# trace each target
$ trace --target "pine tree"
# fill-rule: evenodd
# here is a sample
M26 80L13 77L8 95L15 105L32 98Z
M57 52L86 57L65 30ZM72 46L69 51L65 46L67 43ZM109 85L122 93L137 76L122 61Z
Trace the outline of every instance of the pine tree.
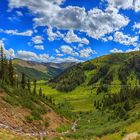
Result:
M31 88L30 79L28 79L28 83L27 84L29 93L31 93Z
M43 93L42 95L42 90L40 86L39 92L39 96L41 96L42 98Z
M26 85L26 80L25 75L26 74L22 73L22 77L21 84L22 89L25 89Z
M4 67L4 54L3 47L1 45L0 52L0 59L1 60L0 63L1 61L0 65L1 63L0 67L1 65L0 70L0 78L3 79Z
M12 59L10 59L9 62L9 77L10 83L13 87L14 83L14 70L12 62Z
M34 87L33 94L36 94L36 80L34 80Z
M4 53L3 63L3 67L2 65L3 69L2 67L3 71L3 75L2 80L3 81L9 84L9 79L8 72L9 74L8 69L8 62L5 54Z

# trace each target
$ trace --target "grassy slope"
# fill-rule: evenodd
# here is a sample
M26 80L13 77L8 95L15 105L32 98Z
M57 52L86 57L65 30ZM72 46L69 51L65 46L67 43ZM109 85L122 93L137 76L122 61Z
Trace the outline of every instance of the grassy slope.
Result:
M26 136L18 135L9 131L2 129L0 129L0 139L3 140L35 140L35 138L28 137Z
M5 84L1 86L1 82L0 85L0 125L3 124L7 126L8 126L6 130L4 129L0 129L0 139L11 140L27 139L32 139L32 137L29 138L25 135L28 134L46 132L48 133L46 137L46 139L52 137L56 137L54 136L59 134L55 131L57 127L59 127L64 124L67 123L67 119L62 118L56 113L54 112L55 108L49 101L42 97L32 94L34 93L29 93L28 91L20 89L17 89L15 86L14 88L10 86L5 85ZM21 128L22 128L20 134L18 135L15 131L20 129Z
M76 63L59 63L61 64L53 63L41 63L29 61L27 61L19 59L14 59L13 62L14 65L17 73L20 75L21 73L25 73L29 78L36 79L38 80L43 79L47 80L54 77L59 74L63 71L69 67L70 67Z
M120 84L121 82L118 78L118 69L122 67L127 60L135 55L140 55L140 52L132 52L134 53L120 54L116 54L104 56L90 61L92 63L97 66L97 69L90 71L85 71L85 73L87 77L85 82L74 90L68 93L58 91L48 86L43 83L38 83L38 89L41 85L44 93L54 98L56 103L64 102L64 100L68 101L71 104L72 108L71 112L76 112L78 115L80 111L84 113L81 115L81 120L79 120L78 126L78 130L76 134L69 135L69 137L75 138L79 138L86 137L92 135L106 135L106 137L103 137L102 140L106 139L109 140L120 140L128 133L135 131L139 131L137 127L137 126L140 122L139 120L139 116L137 116L140 112L139 107L140 109L140 105L138 102L136 107L130 112L129 113L131 119L127 122L123 121L118 121L117 119L113 121L108 120L109 115L110 117L110 112L109 112L105 114L101 114L93 108L93 103L94 99L101 99L104 93L102 93L99 95L96 94L97 87L93 89L94 86L87 86L87 84L91 78L98 70L102 65L104 65L109 62L110 70L113 70L113 80L110 84ZM132 84L133 85L137 82L136 78L137 78L136 74L132 71L132 72L128 78L127 82ZM111 93L116 93L120 90L120 86L116 85L117 86L109 86L109 91L113 92ZM135 78L131 79L131 75ZM99 85L99 82L95 83ZM112 134L107 134L109 133L114 133ZM85 62L83 65L86 64Z

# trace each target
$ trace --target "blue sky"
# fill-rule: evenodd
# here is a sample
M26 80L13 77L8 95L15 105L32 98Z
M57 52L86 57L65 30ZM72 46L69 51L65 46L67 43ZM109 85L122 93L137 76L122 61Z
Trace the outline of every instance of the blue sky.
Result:
M31 0L0 0L0 45L4 47L7 55L14 58L19 58L27 60L40 61L46 62L50 61L54 62L73 61L85 61L100 56L107 54L114 53L123 52L127 52L139 50L140 44L139 40L140 28L140 0L124 0L126 1L118 0L63 0L37 0L39 1Z

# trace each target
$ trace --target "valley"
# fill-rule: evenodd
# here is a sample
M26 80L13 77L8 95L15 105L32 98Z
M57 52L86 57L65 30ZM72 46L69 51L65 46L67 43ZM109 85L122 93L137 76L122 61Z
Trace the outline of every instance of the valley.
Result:
M2 136L7 138L12 137L17 140L20 139L33 139L40 138L52 140L66 139L67 140L85 139L114 140L127 140L131 135L138 140L140 131L139 124L140 126L140 83L139 85L140 77L139 69L140 67L140 52L134 52L130 53L121 53L103 56L86 62L73 65L68 67L59 74L55 74L52 78L47 79L41 78L42 73L38 73L39 79L34 78L33 76L26 74L29 69L31 63L24 62L24 68L25 74L19 70L17 74L20 75L18 81L18 85L12 86L5 81L5 85L1 80L0 105L1 103L0 113L1 115L0 120L1 124L0 131ZM31 69L38 70L38 64L39 66L39 71L43 70L39 63L33 65ZM17 69L18 62L13 61L13 66ZM21 59L19 65L21 65ZM22 66L23 68L23 61Z

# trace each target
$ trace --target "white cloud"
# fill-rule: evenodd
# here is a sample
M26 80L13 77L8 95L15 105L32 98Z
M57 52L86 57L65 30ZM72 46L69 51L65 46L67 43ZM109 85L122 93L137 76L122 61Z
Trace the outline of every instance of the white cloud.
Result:
M17 56L19 58L26 60L34 60L38 59L37 53L36 55L34 52L33 52L21 50L17 51L16 57Z
M23 13L20 11L16 11L17 16L23 16Z
M44 62L49 60L49 55L47 54L40 54L38 57L39 61L43 61Z
M53 41L57 39L63 38L65 36L58 31L54 32L53 33L53 29L50 25L50 27L48 27L47 32L48 36L48 40Z
M4 45L4 40L2 39L0 39L0 47L3 47L4 49L5 43Z
M32 37L32 40L34 44L42 44L44 39L42 36L34 36L36 37Z
M76 35L73 31L74 30L70 30L66 35L64 38L64 42L65 41L68 43L74 43L72 42L80 43L88 45L89 44L89 40L88 40L85 38L81 38Z
M139 33L140 35L140 23L135 23L133 26L133 30L139 31L135 33Z
M39 50L44 50L44 46L42 45L36 45L33 47Z
M88 16L86 20L86 24L85 24L86 29L82 30L86 32L87 32L88 35L93 38L98 39L104 36L105 35L113 32L116 31L125 26L129 23L129 19L118 13L118 10L117 10L113 8L107 8L105 11L105 12L99 9L95 8L96 9L91 10L88 12Z
M110 6L111 6L121 9L119 8L124 9L132 9L136 11L134 12L136 12L140 11L140 0L107 0Z
M113 37L111 36L107 36L109 37L104 37L101 39L105 42L114 40L113 39Z
M135 23L133 27L133 29L140 29L140 23Z
M41 54L37 55L36 53L28 51L20 50L18 52L17 50L16 57L17 57L24 60L31 61L47 62L53 62L51 61L56 62L79 62L81 61L73 57L69 56L64 58L58 57L54 58L56 57L50 56L47 54Z
M123 51L116 48L113 49L109 51L112 53L123 53Z
M62 4L62 1L58 2L49 0L50 1L39 0L41 1L29 0L9 0L9 6L10 8L14 8L27 7L33 14L38 16L34 19L34 21L36 26L47 26L56 27L57 29L68 30L74 30L84 32L89 36L93 38L98 39L109 33L116 31L125 26L129 23L129 19L126 17L118 13L118 12L119 11L114 8L108 8L104 11L97 8L95 8L91 10L86 12L85 8L81 8L76 6L68 6L64 8L60 7L59 3L60 4ZM53 40L56 35L52 33L52 38L49 40ZM53 32L48 32L49 35Z
M10 48L11 49L6 50L6 55L7 57L14 58L15 57L15 53L14 49Z
M49 55L47 54L41 54L37 55L36 53L30 51L20 50L18 52L17 50L16 57L24 60L33 61L47 62L49 61Z
M15 52L12 48L8 49L5 48L4 39L1 39L0 42L0 48L1 46L4 50L4 54L5 52L6 57L10 58L14 58L15 56Z
M80 55L80 57L85 58L87 58L94 54L97 54L97 52L93 50L89 47L90 48L86 48L84 49L79 51Z
M54 60L57 62L82 62L82 60L79 60L73 57L69 56L65 58L61 58L59 57Z
M115 42L119 42L121 44L129 46L132 45L136 47L138 45L137 42L139 39L139 37L137 36L131 37L130 35L126 35L122 33L124 32L115 32L114 36L114 40Z
M33 32L32 30L28 30L23 32L19 32L18 30L6 30L0 29L0 32L3 33L11 35L24 36L32 36Z
M74 49L69 46L65 45L61 46L60 48L63 53L75 56L79 56L78 52L76 52L73 50Z
M136 51L140 51L140 48L138 47L133 48L135 49L129 49L125 51L127 52L131 52Z

